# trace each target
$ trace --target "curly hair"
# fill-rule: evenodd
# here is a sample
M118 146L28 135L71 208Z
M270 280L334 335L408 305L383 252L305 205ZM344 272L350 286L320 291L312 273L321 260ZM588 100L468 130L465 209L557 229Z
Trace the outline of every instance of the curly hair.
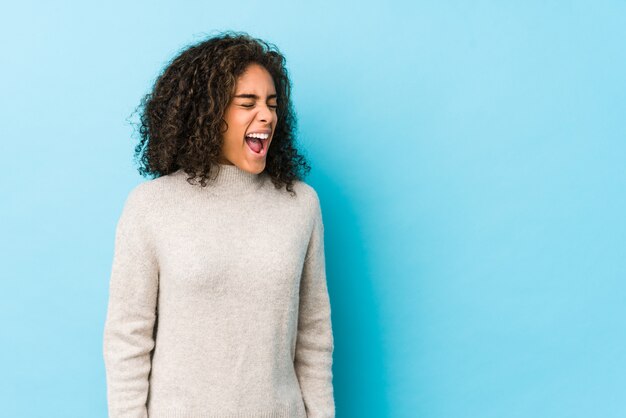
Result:
M244 73L249 64L255 63L263 66L271 75L275 85L277 96L277 121L271 146L267 153L265 170L278 190L284 185L293 196L293 181L302 179L311 169L305 158L295 149L297 120L291 99L291 83L285 64L285 58L274 45L241 32L225 31L189 46L169 61L157 78L150 92L143 97L138 108L140 114L139 131L140 139L135 148L135 160L139 162L139 172L142 176L149 175L155 178L168 174L182 168L189 176L187 181L198 178L203 188L213 167L218 167L223 141L223 134L227 128L224 118L225 111L235 92L237 78Z

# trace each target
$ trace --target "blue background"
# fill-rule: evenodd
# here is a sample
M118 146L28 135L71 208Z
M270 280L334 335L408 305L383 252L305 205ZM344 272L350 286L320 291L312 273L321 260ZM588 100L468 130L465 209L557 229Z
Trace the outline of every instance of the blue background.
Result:
M314 168L307 180L320 194L325 222L327 266L335 340L335 393L338 418L626 417L626 188L626 3L619 1L276 2L21 2L3 6L0 29L2 60L0 71L1 238L2 276L0 283L0 415L8 417L106 417L106 391L102 344L115 225L128 191L142 179L134 168L132 128L127 119L164 65L180 49L218 30L241 30L275 43L287 57L300 124L300 142Z

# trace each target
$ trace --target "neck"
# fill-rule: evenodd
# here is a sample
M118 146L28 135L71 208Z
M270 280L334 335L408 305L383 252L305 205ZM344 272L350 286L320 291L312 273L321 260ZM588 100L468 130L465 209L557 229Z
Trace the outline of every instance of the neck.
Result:
M255 190L259 187L262 181L262 174L257 174L246 171L234 165L230 164L217 163L213 165L206 181L206 185L203 189L212 194L239 194ZM189 177L182 169L178 169L174 174L185 178ZM200 187L199 183L196 181L198 187Z

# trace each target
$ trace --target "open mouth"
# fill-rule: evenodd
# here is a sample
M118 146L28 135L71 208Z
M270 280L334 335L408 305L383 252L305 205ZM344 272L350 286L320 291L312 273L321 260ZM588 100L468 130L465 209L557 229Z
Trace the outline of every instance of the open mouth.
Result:
M261 157L266 155L269 143L270 134L253 133L245 136L245 140L247 145L251 152L257 156Z

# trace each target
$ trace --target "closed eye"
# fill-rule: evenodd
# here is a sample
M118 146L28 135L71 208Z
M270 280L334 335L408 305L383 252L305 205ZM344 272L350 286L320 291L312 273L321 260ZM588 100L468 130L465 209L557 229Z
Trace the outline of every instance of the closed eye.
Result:
M254 104L244 104L240 105L246 108L250 108L254 107ZM273 109L277 109L279 107L276 105L269 105L267 106Z

